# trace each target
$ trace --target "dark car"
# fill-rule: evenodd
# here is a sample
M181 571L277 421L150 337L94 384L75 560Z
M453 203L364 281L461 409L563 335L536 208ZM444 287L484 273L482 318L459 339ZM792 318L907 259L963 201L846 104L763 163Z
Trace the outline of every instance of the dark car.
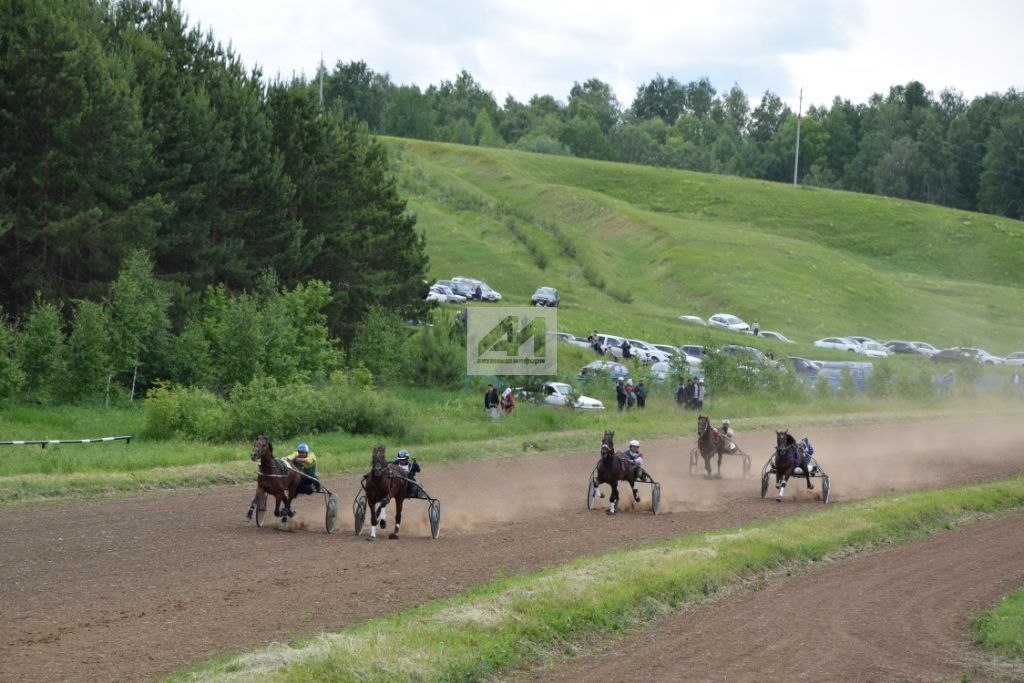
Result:
M820 372L821 367L817 362L800 357L789 357L789 361L793 368L796 374L801 375L815 376Z
M905 354L926 355L923 350L909 342L903 341L888 341L884 345L891 353L898 354Z
M549 287L542 286L535 291L531 298L531 305L541 306L558 307L560 301L557 289Z
M976 360L970 355L957 348L942 349L937 353L931 356L931 360L937 362L947 362L962 363Z

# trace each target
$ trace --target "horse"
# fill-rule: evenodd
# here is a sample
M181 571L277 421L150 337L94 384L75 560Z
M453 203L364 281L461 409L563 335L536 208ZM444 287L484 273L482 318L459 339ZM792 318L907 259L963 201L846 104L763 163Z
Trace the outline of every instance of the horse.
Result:
M774 463L776 474L777 501L782 503L786 484L797 468L802 466L808 489L812 491L814 487L811 481L809 464L803 463L804 455L802 445L786 430L776 431L777 441L774 459Z
M389 535L389 539L399 539L402 511L405 498L410 497L409 479L400 467L388 463L385 457L385 446L374 446L370 472L364 476L362 484L367 500L367 505L371 513L370 535L367 540L372 541L376 540L376 531L378 523L381 529L386 529L386 507L392 498L396 506L395 524L393 532Z
M256 494L247 513L247 519L251 518L263 493L273 495L275 499L274 517L287 519L296 514L291 508L291 503L295 498L303 476L273 455L273 446L270 437L266 435L259 435L254 442L251 454L251 460L259 462ZM280 510L283 501L285 510Z
M625 481L629 483L635 502L641 501L635 483L639 475L639 467L627 458L615 452L613 441L614 431L605 430L600 449L601 458L597 468L597 481L595 488L603 482L611 487L610 506L607 512L612 515L616 513L619 496L618 487L618 481Z
M716 478L721 478L721 471L722 457L726 450L726 442L717 429L713 428L709 416L699 415L697 425L698 439L697 443L698 449L705 462L706 478L712 478L711 465L711 458L717 453L718 457Z

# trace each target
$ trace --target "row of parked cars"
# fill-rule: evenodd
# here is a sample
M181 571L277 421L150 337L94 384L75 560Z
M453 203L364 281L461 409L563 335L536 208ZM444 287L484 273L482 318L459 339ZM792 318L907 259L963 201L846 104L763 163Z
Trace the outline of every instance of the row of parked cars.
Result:
M439 303L453 303L460 304L470 300L476 300L492 302L502 301L502 295L482 280L460 276L456 276L450 279L440 280L430 287L425 297L427 301Z

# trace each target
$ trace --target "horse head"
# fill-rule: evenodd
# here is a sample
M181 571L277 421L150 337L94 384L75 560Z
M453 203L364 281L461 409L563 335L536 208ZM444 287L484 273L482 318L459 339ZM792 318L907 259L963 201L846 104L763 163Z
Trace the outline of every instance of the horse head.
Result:
M373 448L372 467L374 474L380 475L387 469L387 461L385 455L385 447L382 445L378 445Z
M710 418L707 416L699 415L697 425L698 437L701 437L710 430L711 426Z
M273 458L273 449L270 437L266 435L259 435L254 442L250 457L252 461L258 461L262 459L265 454Z
M613 442L614 436L614 431L605 430L602 440L601 447L601 454L602 458L612 455L614 455L615 451Z
M777 438L776 455L787 457L796 455L796 439L786 430L776 431Z

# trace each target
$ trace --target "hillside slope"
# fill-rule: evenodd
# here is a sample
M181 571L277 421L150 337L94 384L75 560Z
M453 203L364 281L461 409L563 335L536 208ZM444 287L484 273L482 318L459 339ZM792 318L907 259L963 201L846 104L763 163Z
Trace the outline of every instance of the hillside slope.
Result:
M1001 354L1024 347L1024 318L1019 311L1024 280L1024 223L892 199L696 173L420 141L388 139L401 189L427 238L433 277L479 276L504 293L507 303L526 303L536 285L558 286L563 298L560 327L579 334L594 327L671 340L694 333L675 319L680 314L710 315L724 310L805 341L832 334L865 334L879 338L924 338L938 345L977 344Z

